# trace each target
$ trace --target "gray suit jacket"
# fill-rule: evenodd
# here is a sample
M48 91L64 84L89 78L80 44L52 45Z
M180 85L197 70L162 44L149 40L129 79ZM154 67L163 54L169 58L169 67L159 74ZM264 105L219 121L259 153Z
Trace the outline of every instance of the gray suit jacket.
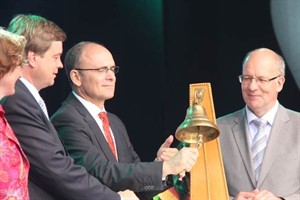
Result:
M67 154L61 141L60 140L56 131L52 124L45 115L40 107L30 92L21 81L17 81L16 86L16 93L12 96L10 96L2 102L4 108L6 112L6 117L17 137L30 163L29 186L29 192L31 200L47 200L51 199L80 200L109 200L107 199L119 200L120 196L104 185L98 180L89 174L82 166L74 164L74 160Z
M220 140L224 165L228 188L230 196L236 196L241 191L251 191L257 188L261 190L264 189L268 190L279 197L294 200L300 200L300 113L287 109L280 105L275 118L266 149L259 179L256 184L252 164L252 160L247 135L249 131L246 125L246 115L245 108L234 113L218 118L217 123L220 133Z
M140 162L140 158L134 150L129 138L125 127L122 121L115 115L111 113L108 113L109 122L115 139L118 155L118 163L112 153L106 140L97 123L88 111L76 97L71 93L61 107L51 118L52 122L64 143L67 150L74 159L76 163L84 166L90 174L98 178L104 183L109 186L112 190L117 191L128 189L142 193L136 194L142 199L151 199L159 191L163 189L162 184L162 167L161 162L147 162L149 163ZM122 182L121 180L127 180ZM156 191L154 193L150 191Z

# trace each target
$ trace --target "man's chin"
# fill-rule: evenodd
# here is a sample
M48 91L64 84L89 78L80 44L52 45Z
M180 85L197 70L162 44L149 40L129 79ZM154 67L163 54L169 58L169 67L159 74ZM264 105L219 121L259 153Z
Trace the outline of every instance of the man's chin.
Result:
M47 84L48 85L43 88L46 88L54 85L54 82L55 84L54 80L53 80L51 81Z
M109 96L108 96L104 99L108 100L113 98L114 96L115 95L111 95Z
M53 86L55 82L54 81L50 83L49 83L48 87L51 86Z

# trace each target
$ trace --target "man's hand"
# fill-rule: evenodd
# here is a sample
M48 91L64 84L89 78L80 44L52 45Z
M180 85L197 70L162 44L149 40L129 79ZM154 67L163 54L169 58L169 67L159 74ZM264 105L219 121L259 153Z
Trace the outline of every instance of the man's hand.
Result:
M252 198L256 195L252 192L239 192L238 195L233 199L236 200L252 200Z
M237 196L236 195L235 200L266 200L280 200L280 198L275 196L274 194L269 191L265 190L260 190L256 189L251 192L239 192Z
M276 196L272 193L270 191L264 190L259 190L257 189L252 192L256 195L251 199L256 200L263 200L267 199L268 200L280 200L280 198Z
M121 200L139 200L139 199L135 194L133 191L129 190L124 190L126 191L120 191L117 193L121 196Z
M178 149L176 148L170 148L170 146L172 143L174 139L172 135L170 135L161 146L158 151L157 154L157 156L155 160L158 161L163 161L170 160L177 152L178 154Z
M192 170L192 168L196 162L199 155L198 149L193 147L183 147L177 154L170 159L166 161L164 161L163 166L163 177L165 177L172 174L174 175L178 174L182 172L188 172Z

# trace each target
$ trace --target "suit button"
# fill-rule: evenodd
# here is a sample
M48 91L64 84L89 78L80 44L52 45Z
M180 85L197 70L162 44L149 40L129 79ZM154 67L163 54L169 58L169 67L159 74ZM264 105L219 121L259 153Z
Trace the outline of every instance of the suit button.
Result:
M154 186L148 185L150 186L144 186L143 189L145 191L150 191L154 190Z

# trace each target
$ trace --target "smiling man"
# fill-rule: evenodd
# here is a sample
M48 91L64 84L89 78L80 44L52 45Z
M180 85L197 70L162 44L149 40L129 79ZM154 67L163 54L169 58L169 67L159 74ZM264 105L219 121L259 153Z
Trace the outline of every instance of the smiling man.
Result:
M238 77L241 84L241 89L243 98L246 105L243 109L219 118L217 122L221 134L220 139L222 150L225 172L230 196L237 200L254 199L259 200L268 199L277 200L282 199L291 200L300 199L300 151L299 147L300 141L300 113L286 108L279 103L278 98L278 94L282 91L285 80L285 63L282 57L270 49L265 48L261 48L252 51L247 54L243 63L242 74Z
M116 78L119 68L115 63L112 55L108 49L101 45L93 42L80 42L71 48L66 54L64 63L66 72L73 90L61 107L50 119L53 123L64 143L68 152L74 159L76 163L84 166L89 173L98 178L108 187L121 195L122 199L126 198L132 200L136 199L135 193L141 199L152 199L153 196L164 189L161 185L165 186L164 178L170 174L179 174L183 169L189 172L195 163L198 155L198 150L195 148L184 148L179 151L175 148L169 148L173 140L171 135L158 151L156 161L150 162L141 162L131 143L124 124L115 114L106 111L105 106L105 102L114 96ZM122 183L117 180L124 180ZM163 154L162 149L166 150Z

